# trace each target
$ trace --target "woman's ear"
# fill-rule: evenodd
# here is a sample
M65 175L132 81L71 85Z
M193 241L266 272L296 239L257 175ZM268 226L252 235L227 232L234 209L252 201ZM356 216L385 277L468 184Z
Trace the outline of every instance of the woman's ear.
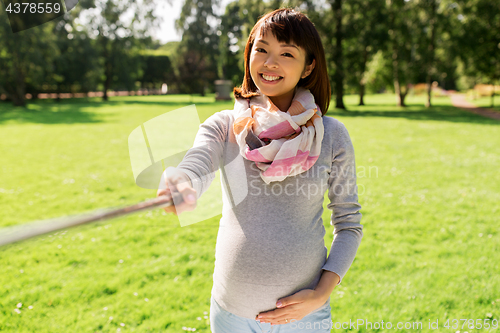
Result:
M303 79L307 77L313 70L315 67L315 60L314 58L311 64L306 66L303 73L302 74L301 78Z

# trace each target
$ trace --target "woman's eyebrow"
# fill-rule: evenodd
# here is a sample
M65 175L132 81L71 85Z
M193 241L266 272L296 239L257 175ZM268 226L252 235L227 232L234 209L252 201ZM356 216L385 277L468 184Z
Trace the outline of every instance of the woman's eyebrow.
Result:
M279 46L284 47L293 47L299 50L298 46L297 46L293 44L282 44ZM270 44L266 41L262 39L257 39L256 42L257 44L258 42L268 45Z
M293 44L283 44L280 46L285 47L293 47L297 49L298 50L299 50L298 46L297 46Z

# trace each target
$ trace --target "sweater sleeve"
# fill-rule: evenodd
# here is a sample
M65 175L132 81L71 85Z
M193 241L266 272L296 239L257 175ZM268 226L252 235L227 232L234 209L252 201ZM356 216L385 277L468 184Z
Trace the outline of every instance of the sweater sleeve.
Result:
M212 115L203 123L199 127L193 146L186 154L177 168L187 174L191 181L192 187L196 190L198 198L206 191L215 177L215 172L219 169L223 154L228 132L228 116L225 111L221 111Z
M334 227L334 237L329 255L323 269L336 273L340 278L339 285L354 260L355 256L363 235L362 231L363 227L360 223L362 215L360 212L361 206L358 202L356 179L355 157L354 150L348 131L342 123L339 121L336 127L335 143L334 143L332 168L328 183L328 197L330 202L327 206L328 209L332 210L331 223Z

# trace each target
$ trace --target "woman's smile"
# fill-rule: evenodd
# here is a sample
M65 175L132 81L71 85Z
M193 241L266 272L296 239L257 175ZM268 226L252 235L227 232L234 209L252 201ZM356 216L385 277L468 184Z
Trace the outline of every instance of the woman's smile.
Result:
M262 37L258 31L257 36L252 47L250 58L250 74L253 81L262 94L268 96L271 100L280 110L285 111L289 108L295 92L295 89L300 79L307 76L314 67L314 64L306 66L306 51L291 42L287 43L279 40L272 34L264 34Z
M279 82L279 81L283 79L283 77L278 75L269 74L261 73L260 76L263 80L262 81L267 84L275 84Z

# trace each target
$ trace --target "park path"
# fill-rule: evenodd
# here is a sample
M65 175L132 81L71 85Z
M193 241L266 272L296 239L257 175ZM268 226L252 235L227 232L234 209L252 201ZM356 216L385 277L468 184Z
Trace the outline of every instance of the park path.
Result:
M453 106L460 108L466 111L470 112L486 117L498 120L500 120L500 112L494 111L490 109L478 107L466 100L465 95L456 93L450 94L451 101Z

